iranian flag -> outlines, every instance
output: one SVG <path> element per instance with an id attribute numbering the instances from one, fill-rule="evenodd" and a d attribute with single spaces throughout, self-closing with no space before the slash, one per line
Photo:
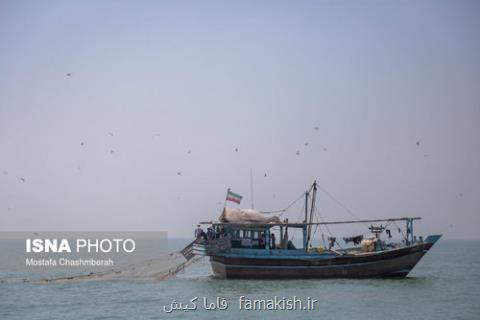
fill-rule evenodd
<path id="1" fill-rule="evenodd" d="M 237 194 L 229 190 L 228 188 L 226 200 L 229 201 L 236 202 L 234 203 L 240 204 L 242 197 L 242 196 Z"/>

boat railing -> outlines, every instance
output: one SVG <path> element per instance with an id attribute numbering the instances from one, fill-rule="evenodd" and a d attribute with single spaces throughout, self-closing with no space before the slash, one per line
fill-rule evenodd
<path id="1" fill-rule="evenodd" d="M 229 250 L 231 247 L 231 240 L 229 235 L 225 236 L 211 239 L 201 239 L 195 242 L 193 247 L 195 252 L 202 253 L 207 255 L 215 253 L 223 252 Z"/>

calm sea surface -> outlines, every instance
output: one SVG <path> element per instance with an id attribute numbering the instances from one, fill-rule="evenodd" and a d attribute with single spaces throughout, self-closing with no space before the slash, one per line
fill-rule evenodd
<path id="1" fill-rule="evenodd" d="M 267 281 L 241 280 L 223 280 L 213 278 L 208 260 L 201 261 L 180 274 L 174 279 L 163 281 L 101 281 L 42 285 L 8 280 L 12 272 L 0 267 L 0 311 L 0 319 L 200 319 L 252 319 L 260 317 L 264 319 L 388 319 L 480 319 L 480 241 L 456 241 L 440 240 L 422 260 L 407 279 L 331 280 L 271 280 Z M 252 299 L 269 299 L 296 296 L 302 298 L 310 297 L 319 300 L 314 311 L 251 311 L 239 310 L 238 298 L 242 295 Z M 208 311 L 200 307 L 195 311 L 176 311 L 165 314 L 164 305 L 170 306 L 171 301 L 188 303 L 193 297 L 199 297 L 199 306 L 205 297 L 211 302 L 217 297 L 227 298 L 229 305 L 227 310 Z M 189 240 L 174 239 L 169 241 L 170 250 L 182 248 Z"/>

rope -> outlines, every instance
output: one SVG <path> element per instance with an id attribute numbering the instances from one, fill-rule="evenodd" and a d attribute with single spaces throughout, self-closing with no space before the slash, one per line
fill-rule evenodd
<path id="1" fill-rule="evenodd" d="M 322 229 L 322 226 L 319 224 L 316 226 L 320 228 L 321 235 L 322 237 L 322 241 L 325 248 L 327 247 L 325 240 L 324 233 Z M 319 212 L 317 209 L 315 212 L 315 217 L 318 223 L 319 222 L 320 222 Z M 314 236 L 315 234 L 317 230 L 315 230 Z M 318 211 L 318 215 L 317 213 Z M 312 238 L 313 240 L 313 237 Z"/>
<path id="2" fill-rule="evenodd" d="M 394 221 L 393 220 L 394 225 L 398 228 L 396 229 L 399 229 L 401 234 L 403 235 L 401 236 L 405 239 L 403 240 L 408 240 L 407 236 L 404 234 L 402 228 L 398 226 L 396 222 Z"/>
<path id="3" fill-rule="evenodd" d="M 358 220 L 362 220 L 361 218 L 352 212 L 352 211 L 326 190 L 317 184 L 317 188 L 321 190 L 323 192 L 330 198 L 335 202 L 349 214 L 353 217 Z M 368 224 L 366 223 L 362 223 L 367 227 L 368 227 Z"/>
<path id="4" fill-rule="evenodd" d="M 291 241 L 295 240 L 294 239 L 295 233 L 297 229 L 298 228 L 292 228 L 294 229 L 291 236 Z M 302 211 L 304 210 L 305 206 L 306 205 L 302 205 L 302 208 L 298 217 L 297 220 L 299 220 L 303 213 Z"/>
<path id="5" fill-rule="evenodd" d="M 260 211 L 260 213 L 264 214 L 281 213 L 279 216 L 279 217 L 281 216 L 297 202 L 306 195 L 304 194 L 306 193 L 302 193 L 298 198 L 288 205 L 285 209 L 273 211 Z"/>
<path id="6" fill-rule="evenodd" d="M 316 233 L 318 228 L 320 228 L 320 230 L 322 233 L 322 237 L 323 236 L 323 232 L 322 231 L 321 226 L 320 224 L 317 224 L 314 231 L 313 235 L 312 236 L 311 241 L 312 243 L 315 238 Z M 317 212 L 319 211 L 315 210 L 315 214 L 316 222 L 320 222 L 320 220 L 317 214 Z"/>
<path id="7" fill-rule="evenodd" d="M 323 218 L 320 213 L 318 209 L 319 208 L 315 208 L 315 213 L 318 214 L 318 215 L 321 221 L 322 219 L 323 221 Z M 326 229 L 330 236 L 333 236 L 333 234 L 330 230 L 328 226 L 329 225 L 324 225 L 325 229 Z"/>
<path id="8" fill-rule="evenodd" d="M 323 192 L 334 201 L 342 208 L 353 217 L 359 220 L 361 220 L 361 218 L 356 215 L 348 208 L 336 198 L 331 194 L 323 188 L 317 184 L 317 188 L 321 190 Z"/>
<path id="9" fill-rule="evenodd" d="M 318 223 L 315 228 L 314 232 L 312 236 L 311 240 L 312 244 L 315 237 L 317 230 L 318 229 L 320 225 Z M 314 216 L 317 218 L 317 222 L 319 222 L 318 219 L 317 215 Z"/>
<path id="10" fill-rule="evenodd" d="M 333 234 L 330 230 L 328 226 L 329 225 L 325 225 L 324 224 L 325 228 L 330 235 L 332 238 L 333 236 Z M 345 252 L 345 250 L 340 244 L 337 240 L 335 236 L 335 242 L 338 246 L 339 248 Z M 315 211 L 321 219 L 323 219 L 320 213 L 316 207 L 315 210 Z"/>

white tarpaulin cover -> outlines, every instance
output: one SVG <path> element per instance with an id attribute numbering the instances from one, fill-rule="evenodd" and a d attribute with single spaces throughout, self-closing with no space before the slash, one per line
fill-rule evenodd
<path id="1" fill-rule="evenodd" d="M 233 208 L 225 207 L 222 213 L 219 218 L 219 222 L 242 223 L 281 223 L 280 219 L 276 216 L 269 217 L 263 214 L 256 210 L 250 209 L 237 209 Z"/>

